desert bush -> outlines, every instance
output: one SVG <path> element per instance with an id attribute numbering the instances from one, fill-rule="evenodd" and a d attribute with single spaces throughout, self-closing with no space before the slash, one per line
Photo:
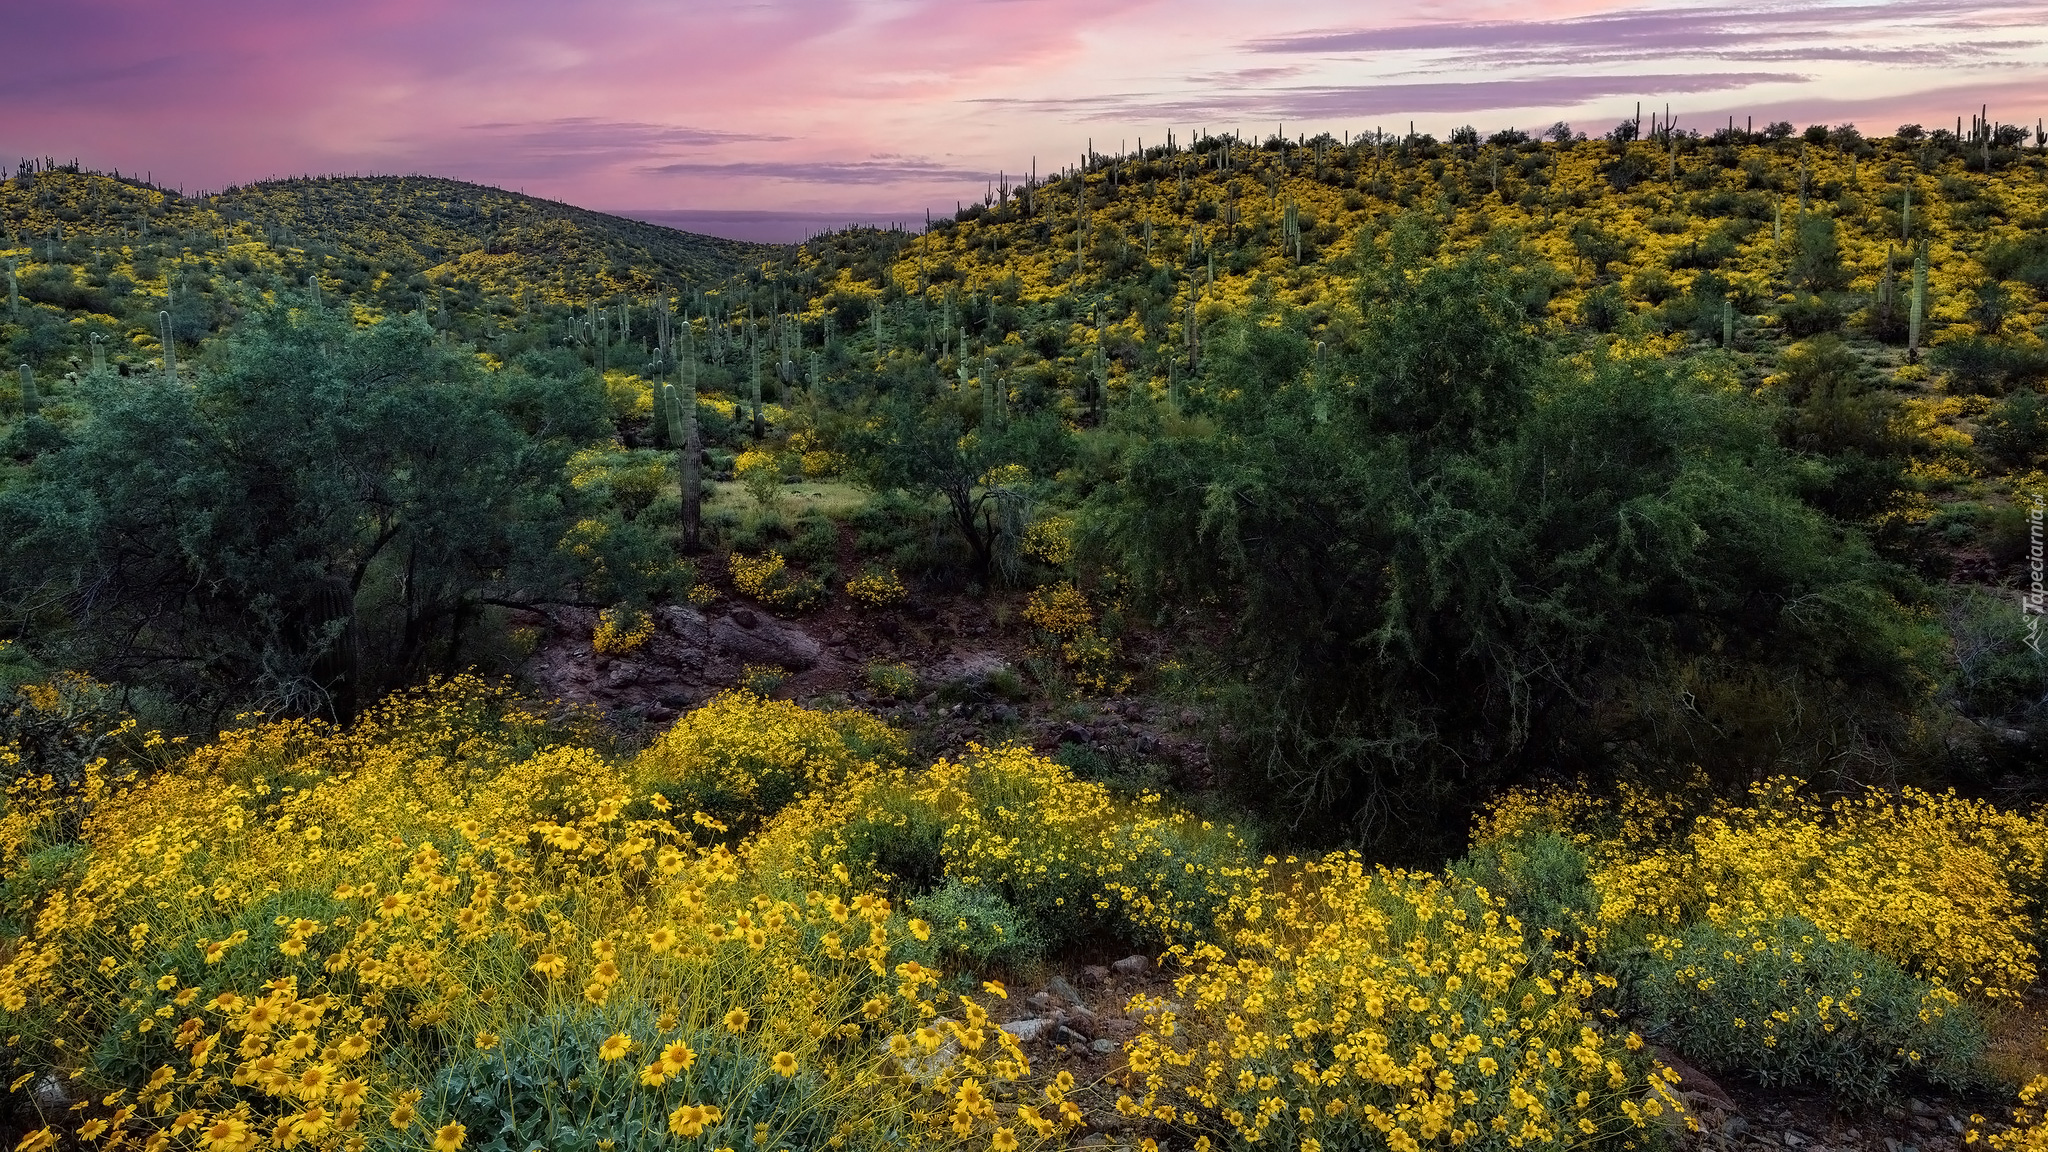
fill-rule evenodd
<path id="1" fill-rule="evenodd" d="M 1650 935 L 1646 953 L 1631 965 L 1631 991 L 1650 1019 L 1650 1030 L 1711 1069 L 1746 1074 L 1767 1085 L 1817 1086 L 1855 1101 L 1884 1099 L 1906 1084 L 1927 1083 L 1954 1090 L 1976 1084 L 1987 1035 L 1976 1011 L 1950 989 L 1909 976 L 1895 964 L 1804 918 L 1759 916 L 1726 927 L 1709 921 L 1697 922 L 1673 935 Z"/>

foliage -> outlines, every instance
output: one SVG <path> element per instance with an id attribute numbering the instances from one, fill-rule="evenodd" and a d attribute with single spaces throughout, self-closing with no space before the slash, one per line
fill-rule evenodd
<path id="1" fill-rule="evenodd" d="M 1461 1146 L 1503 1148 L 1562 1143 L 1641 1148 L 1652 1142 L 1647 1127 L 1666 1111 L 1683 1115 L 1669 1073 L 1645 1058 L 1639 1038 L 1598 1028 L 1592 998 L 1612 978 L 1586 972 L 1563 956 L 1532 950 L 1497 896 L 1456 878 L 1367 869 L 1355 854 L 1336 854 L 1276 867 L 1271 893 L 1235 904 L 1219 922 L 1218 942 L 1175 951 L 1189 969 L 1174 982 L 1175 1005 L 1139 997 L 1145 1025 L 1127 1060 L 1143 1091 L 1118 1103 L 1127 1114 L 1155 1116 L 1231 1148 L 1384 1146 L 1409 1152 L 1446 1138 Z"/>
<path id="2" fill-rule="evenodd" d="M 409 1146 L 572 1147 L 700 1135 L 717 1144 L 986 1147 L 999 1126 L 998 1093 L 1028 1091 L 1029 1059 L 970 999 L 947 996 L 954 1024 L 932 1024 L 939 973 L 909 958 L 927 948 L 889 899 L 827 881 L 791 891 L 699 835 L 711 817 L 671 810 L 631 777 L 679 758 L 712 759 L 721 735 L 700 733 L 635 765 L 612 760 L 588 742 L 589 730 L 474 682 L 457 680 L 378 707 L 348 730 L 306 720 L 258 724 L 228 733 L 163 772 L 106 793 L 22 943 L 0 967 L 0 1021 L 18 1041 L 7 1048 L 8 1076 L 58 1074 L 104 1105 L 71 1120 L 87 1138 L 117 1131 L 135 1143 L 175 1129 L 222 1149 L 371 1139 Z M 959 1058 L 943 1076 L 904 1077 L 903 1063 L 938 1047 L 947 1028 Z M 774 705 L 729 701 L 723 712 L 774 713 Z M 1065 1132 L 1082 1118 L 1075 1110 L 1044 1129 Z M 59 1115 L 25 1146 L 48 1145 Z"/>
<path id="3" fill-rule="evenodd" d="M 871 564 L 845 586 L 848 595 L 861 604 L 875 608 L 889 607 L 903 601 L 907 594 L 905 587 L 893 569 Z"/>
<path id="4" fill-rule="evenodd" d="M 877 662 L 868 663 L 864 675 L 870 688 L 886 697 L 896 699 L 907 699 L 915 694 L 919 681 L 914 670 L 906 664 Z"/>
<path id="5" fill-rule="evenodd" d="M 1446 255 L 1426 230 L 1410 222 L 1365 253 L 1361 308 L 1375 320 L 1359 334 L 1357 356 L 1323 356 L 1285 327 L 1246 323 L 1210 345 L 1214 435 L 1163 429 L 1132 446 L 1122 483 L 1095 493 L 1092 525 L 1099 552 L 1130 574 L 1152 603 L 1220 603 L 1233 615 L 1235 659 L 1252 688 L 1236 718 L 1253 780 L 1270 781 L 1297 813 L 1360 818 L 1372 829 L 1427 828 L 1415 815 L 1514 767 L 1525 751 L 1578 743 L 1597 720 L 1585 703 L 1605 690 L 1675 680 L 1688 660 L 1712 660 L 1719 676 L 1772 668 L 1821 712 L 1901 713 L 1931 673 L 1933 640 L 1891 597 L 1892 579 L 1856 538 L 1829 526 L 1800 500 L 1800 474 L 1770 438 L 1767 409 L 1726 386 L 1708 364 L 1680 370 L 1638 354 L 1565 362 L 1550 352 L 1524 304 L 1533 279 L 1512 247 Z M 1833 687 L 1845 675 L 1862 685 L 1853 697 Z M 1638 740 L 1627 720 L 1608 734 Z"/>
<path id="6" fill-rule="evenodd" d="M 1951 1089 L 1969 1088 L 1982 1078 L 1977 1065 L 1985 1049 L 1985 1027 L 1971 1006 L 1947 988 L 1908 976 L 1895 964 L 1803 919 L 1764 917 L 1728 926 L 1699 921 L 1674 936 L 1651 934 L 1646 955 L 1636 964 L 1634 990 L 1656 1033 L 1666 1035 L 1690 1057 L 1719 1070 L 1739 1070 L 1764 1084 L 1822 1086 L 1847 1098 L 1868 1101 L 1893 1095 L 1904 1081 L 1929 1083 Z"/>
<path id="7" fill-rule="evenodd" d="M 1127 801 L 1022 747 L 973 748 L 958 760 L 942 760 L 920 775 L 891 772 L 867 778 L 790 807 L 762 834 L 755 849 L 758 862 L 800 886 L 843 874 L 858 884 L 881 883 L 904 895 L 923 895 L 949 883 L 989 889 L 1022 917 L 1034 937 L 1053 949 L 1102 931 L 1138 944 L 1201 938 L 1243 874 L 1246 851 L 1235 833 L 1175 810 L 1154 794 Z"/>
<path id="8" fill-rule="evenodd" d="M 1755 785 L 1746 804 L 1717 804 L 1690 821 L 1683 796 L 1627 788 L 1611 800 L 1580 791 L 1510 793 L 1481 825 L 1480 841 L 1510 843 L 1526 832 L 1547 830 L 1570 835 L 1594 857 L 1601 921 L 1617 928 L 1668 934 L 1700 919 L 1726 930 L 1796 916 L 1895 963 L 1919 978 L 1952 988 L 1974 1000 L 2011 1002 L 2034 982 L 2038 957 L 2033 927 L 2043 893 L 2048 833 L 2038 819 L 1951 794 L 1869 791 L 1824 804 L 1792 780 L 1776 779 Z"/>
<path id="9" fill-rule="evenodd" d="M 679 720 L 634 760 L 635 777 L 661 794 L 675 811 L 705 811 L 729 826 L 743 829 L 783 808 L 800 795 L 839 788 L 880 765 L 894 764 L 905 752 L 899 737 L 878 721 L 859 712 L 821 713 L 745 691 L 721 694 Z"/>
<path id="10" fill-rule="evenodd" d="M 70 617 L 59 637 L 77 662 L 110 678 L 143 681 L 201 711 L 255 696 L 274 711 L 346 715 L 362 693 L 392 686 L 455 655 L 483 597 L 560 588 L 576 574 L 560 564 L 552 545 L 567 526 L 563 462 L 601 419 L 586 394 L 551 379 L 512 370 L 491 374 L 436 340 L 423 323 L 391 322 L 360 332 L 278 309 L 248 324 L 191 387 L 125 387 L 111 377 L 95 378 L 89 411 L 61 449 L 40 455 L 24 480 L 0 490 L 0 520 L 7 525 L 9 598 L 62 602 Z"/>
<path id="11" fill-rule="evenodd" d="M 607 609 L 601 613 L 593 635 L 593 649 L 599 653 L 609 655 L 621 655 L 636 651 L 654 632 L 654 620 L 648 613 L 626 609 Z"/>
<path id="12" fill-rule="evenodd" d="M 729 556 L 728 565 L 736 587 L 743 593 L 767 604 L 798 612 L 816 606 L 826 595 L 822 582 L 814 577 L 800 577 L 788 570 L 781 551 L 771 550 L 759 558 L 747 557 L 736 551 Z"/>

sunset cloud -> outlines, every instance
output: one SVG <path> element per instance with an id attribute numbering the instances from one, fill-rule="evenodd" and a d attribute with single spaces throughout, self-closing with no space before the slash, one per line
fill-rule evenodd
<path id="1" fill-rule="evenodd" d="M 70 0 L 9 12 L 10 69 L 0 75 L 0 155 L 47 155 L 152 174 L 193 191 L 282 174 L 331 171 L 428 172 L 507 186 L 592 207 L 653 212 L 760 213 L 790 229 L 837 217 L 911 218 L 978 196 L 996 171 L 1053 170 L 1088 147 L 1121 148 L 1198 128 L 1352 132 L 1408 122 L 1439 134 L 1458 124 L 1536 126 L 1560 119 L 1599 131 L 1644 102 L 1705 124 L 1732 115 L 1798 122 L 1860 120 L 1881 133 L 1903 119 L 1945 123 L 1964 107 L 2027 123 L 2048 110 L 2048 0 L 1625 4 L 1609 0 L 1453 0 L 1358 21 L 1359 6 L 1318 0 L 1256 11 L 1215 0 L 768 0 L 741 6 L 684 0 L 357 0 L 345 5 L 284 5 L 271 0 Z"/>

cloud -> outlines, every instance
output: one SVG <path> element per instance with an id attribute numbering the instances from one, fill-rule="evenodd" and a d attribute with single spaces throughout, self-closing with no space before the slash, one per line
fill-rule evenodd
<path id="1" fill-rule="evenodd" d="M 1141 119 L 1214 122 L 1258 118 L 1309 120 L 1325 117 L 1447 113 L 1459 114 L 1510 109 L 1570 106 L 1615 97 L 1644 98 L 1740 89 L 1762 84 L 1799 82 L 1807 78 L 1795 73 L 1760 72 L 1716 73 L 1593 75 L 1556 75 L 1480 81 L 1457 80 L 1340 86 L 1302 86 L 1178 96 L 1155 94 L 1126 95 L 1094 100 L 1044 100 L 1032 102 L 1037 109 L 1093 120 Z"/>
<path id="2" fill-rule="evenodd" d="M 1991 5 L 1981 0 L 1904 0 L 1898 3 L 1843 5 L 1806 4 L 1765 7 L 1689 7 L 1602 13 L 1558 20 L 1426 22 L 1382 28 L 1311 31 L 1250 41 L 1243 46 L 1254 53 L 1339 54 L 1417 51 L 1504 53 L 1583 51 L 1606 57 L 1711 53 L 1760 44 L 1793 44 L 1792 50 L 1833 45 L 1850 36 L 1907 32 L 1920 37 L 1932 30 L 1965 33 L 1982 28 L 1987 20 L 1999 24 L 2025 23 L 2024 14 L 2040 20 L 2048 11 L 2040 2 Z"/>
<path id="3" fill-rule="evenodd" d="M 739 177 L 819 184 L 891 184 L 918 181 L 981 181 L 995 178 L 995 171 L 956 167 L 920 158 L 878 157 L 862 161 L 747 161 L 723 162 L 681 161 L 638 169 L 645 174 Z"/>
<path id="4" fill-rule="evenodd" d="M 461 126 L 463 131 L 489 134 L 496 146 L 516 148 L 542 154 L 604 156 L 647 153 L 676 147 L 697 148 L 744 142 L 787 141 L 789 136 L 765 133 L 749 133 L 587 117 L 567 117 L 544 121 L 481 123 Z"/>

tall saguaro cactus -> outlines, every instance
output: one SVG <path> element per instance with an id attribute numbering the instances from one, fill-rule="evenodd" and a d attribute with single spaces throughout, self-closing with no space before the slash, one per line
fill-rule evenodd
<path id="1" fill-rule="evenodd" d="M 21 400 L 24 417 L 36 416 L 41 405 L 32 367 L 26 363 L 19 365 L 20 390 Z"/>
<path id="2" fill-rule="evenodd" d="M 1914 278 L 1909 318 L 1908 362 L 1917 361 L 1925 314 L 1928 270 L 1926 243 L 1922 242 L 1917 251 L 1914 268 Z"/>
<path id="3" fill-rule="evenodd" d="M 702 446 L 697 417 L 694 346 L 690 326 L 685 323 L 680 373 L 682 384 L 681 394 L 669 405 L 672 422 L 680 414 L 683 435 L 678 439 L 683 521 L 683 548 L 689 552 L 699 549 L 702 492 L 701 469 Z"/>
<path id="4" fill-rule="evenodd" d="M 162 310 L 159 314 L 160 337 L 164 354 L 164 366 L 167 377 L 172 381 L 177 380 L 177 370 L 175 340 L 169 310 Z"/>

